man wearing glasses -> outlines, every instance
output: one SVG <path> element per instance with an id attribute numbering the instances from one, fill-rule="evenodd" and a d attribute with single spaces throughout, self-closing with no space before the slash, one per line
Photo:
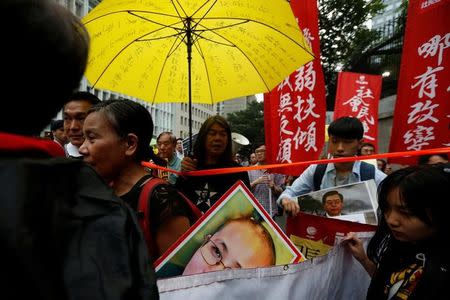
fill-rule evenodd
<path id="1" fill-rule="evenodd" d="M 229 220 L 215 233 L 211 235 L 206 235 L 203 244 L 194 254 L 184 269 L 183 275 L 187 275 L 214 271 L 226 269 L 243 268 L 254 268 L 270 266 L 274 265 L 276 257 L 275 250 L 272 238 L 268 232 L 261 223 L 256 221 L 251 217 L 242 218 Z"/>

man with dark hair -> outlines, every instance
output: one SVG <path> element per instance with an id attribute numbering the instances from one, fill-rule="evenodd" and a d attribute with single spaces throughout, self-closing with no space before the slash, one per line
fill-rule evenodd
<path id="1" fill-rule="evenodd" d="M 377 185 L 387 176 L 368 163 L 357 161 L 353 162 L 332 163 L 319 165 L 310 165 L 280 196 L 276 202 L 288 213 L 295 216 L 301 210 L 296 197 L 310 192 L 351 183 L 374 179 Z M 329 151 L 333 158 L 356 156 L 360 147 L 364 131 L 362 123 L 357 118 L 349 117 L 342 117 L 332 122 L 328 128 L 329 140 Z"/>
<path id="2" fill-rule="evenodd" d="M 67 142 L 67 136 L 65 135 L 64 126 L 64 121 L 62 120 L 52 120 L 51 125 L 50 123 L 50 128 L 52 132 L 54 142 L 61 146 L 64 150 L 64 147 Z"/>
<path id="3" fill-rule="evenodd" d="M 325 212 L 327 217 L 333 217 L 340 216 L 342 212 L 343 206 L 343 201 L 344 199 L 342 194 L 341 194 L 337 191 L 333 190 L 333 191 L 326 192 L 322 197 L 322 200 L 323 208 Z"/>
<path id="4" fill-rule="evenodd" d="M 79 152 L 79 148 L 83 143 L 85 138 L 83 134 L 83 124 L 88 111 L 92 106 L 100 102 L 99 98 L 92 93 L 79 91 L 74 93 L 68 98 L 68 101 L 63 108 L 64 128 L 66 135 L 70 142 L 65 146 L 66 154 L 69 157 L 82 159 L 84 157 Z"/>

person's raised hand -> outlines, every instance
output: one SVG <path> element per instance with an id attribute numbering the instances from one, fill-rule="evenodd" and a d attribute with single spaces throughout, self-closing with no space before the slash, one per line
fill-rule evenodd
<path id="1" fill-rule="evenodd" d="M 181 166 L 181 170 L 182 172 L 191 171 L 196 171 L 197 169 L 197 159 L 194 159 L 186 156 L 182 159 Z"/>
<path id="2" fill-rule="evenodd" d="M 300 207 L 297 200 L 295 199 L 283 198 L 281 201 L 281 205 L 284 211 L 290 216 L 295 217 L 300 211 Z"/>

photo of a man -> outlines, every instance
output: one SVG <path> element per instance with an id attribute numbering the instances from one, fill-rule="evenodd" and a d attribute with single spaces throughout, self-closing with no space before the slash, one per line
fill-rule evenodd
<path id="1" fill-rule="evenodd" d="M 323 210 L 324 210 L 327 217 L 332 217 L 341 216 L 343 207 L 344 207 L 344 198 L 342 194 L 335 190 L 331 190 L 333 191 L 326 192 L 322 197 Z"/>
<path id="2" fill-rule="evenodd" d="M 243 186 L 243 182 L 236 184 L 221 198 L 213 209 L 199 219 L 187 232 L 184 238 L 178 241 L 174 248 L 160 257 L 155 264 L 155 270 L 158 278 L 163 278 L 184 275 L 189 275 L 227 269 L 264 267 L 276 265 L 282 265 L 301 261 L 305 259 L 295 246 L 272 219 L 267 214 L 257 200 Z"/>
<path id="3" fill-rule="evenodd" d="M 298 202 L 301 212 L 320 216 L 368 224 L 377 224 L 376 213 L 377 206 L 376 199 L 376 183 L 372 180 L 340 186 L 321 190 L 303 195 L 298 198 Z"/>

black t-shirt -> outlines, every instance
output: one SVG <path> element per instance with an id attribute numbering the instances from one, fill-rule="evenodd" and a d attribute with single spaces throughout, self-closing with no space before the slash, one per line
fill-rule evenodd
<path id="1" fill-rule="evenodd" d="M 250 187 L 248 173 L 244 171 L 244 172 L 216 175 L 201 176 L 179 177 L 175 186 L 198 207 L 202 212 L 206 212 L 218 199 L 240 179 L 249 189 Z M 202 169 L 214 169 L 232 167 L 241 167 L 236 163 L 227 165 L 223 164 L 210 165 Z"/>
<path id="2" fill-rule="evenodd" d="M 142 177 L 130 190 L 130 191 L 120 197 L 123 201 L 127 203 L 134 211 L 137 211 L 138 207 L 138 202 L 140 194 L 141 191 L 144 184 L 145 183 L 153 176 L 149 174 Z"/>

